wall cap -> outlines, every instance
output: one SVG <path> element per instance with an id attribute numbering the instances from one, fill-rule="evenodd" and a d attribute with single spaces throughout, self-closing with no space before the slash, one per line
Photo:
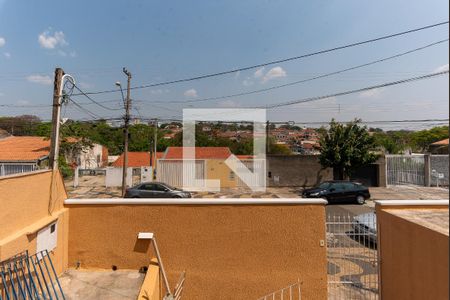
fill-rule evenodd
<path id="1" fill-rule="evenodd" d="M 0 175 L 0 180 L 7 179 L 16 178 L 21 177 L 30 176 L 43 173 L 50 172 L 53 170 L 51 169 L 41 169 L 37 170 L 28 172 L 18 173 L 1 176 Z"/>
<path id="2" fill-rule="evenodd" d="M 313 204 L 318 205 L 325 205 L 329 202 L 323 199 L 295 198 L 266 198 L 262 199 L 252 198 L 234 198 L 220 199 L 214 198 L 182 199 L 153 198 L 151 199 L 145 198 L 135 199 L 113 198 L 93 198 L 87 199 L 67 199 L 63 202 L 67 205 L 293 205 L 309 205 Z"/>
<path id="3" fill-rule="evenodd" d="M 449 206 L 449 200 L 443 199 L 441 200 L 376 200 L 374 201 L 376 205 L 383 206 Z"/>

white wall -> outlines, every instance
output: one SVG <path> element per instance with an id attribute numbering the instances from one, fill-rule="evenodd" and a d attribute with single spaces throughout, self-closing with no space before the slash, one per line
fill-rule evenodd
<path id="1" fill-rule="evenodd" d="M 106 170 L 106 174 L 105 183 L 106 187 L 117 187 L 122 186 L 122 168 L 111 167 L 107 167 Z M 126 180 L 127 186 L 131 187 L 132 185 L 132 174 L 133 168 L 129 167 L 127 173 L 127 178 Z"/>

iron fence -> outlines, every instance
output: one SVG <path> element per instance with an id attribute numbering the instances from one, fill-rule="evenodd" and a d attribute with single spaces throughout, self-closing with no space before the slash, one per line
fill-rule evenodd
<path id="1" fill-rule="evenodd" d="M 259 300 L 276 300 L 274 299 L 281 300 L 301 300 L 301 284 L 299 280 L 297 282 L 286 287 L 266 295 L 260 298 L 257 299 Z"/>
<path id="2" fill-rule="evenodd" d="M 46 299 L 65 299 L 64 295 L 51 259 L 47 250 L 45 250 L 30 256 L 27 251 L 0 263 L 0 300 L 12 300 L 27 299 L 31 300 Z"/>
<path id="3" fill-rule="evenodd" d="M 369 213 L 360 216 L 340 215 L 327 215 L 326 227 L 327 241 L 328 281 L 328 299 L 379 299 L 378 265 L 377 244 L 376 217 L 374 213 Z"/>
<path id="4" fill-rule="evenodd" d="M 407 184 L 423 186 L 425 185 L 425 162 L 424 155 L 420 154 L 415 155 L 386 155 L 387 185 L 403 185 Z"/>

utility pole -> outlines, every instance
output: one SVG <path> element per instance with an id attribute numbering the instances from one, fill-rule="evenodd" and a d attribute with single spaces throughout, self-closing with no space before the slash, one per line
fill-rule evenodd
<path id="1" fill-rule="evenodd" d="M 127 94 L 125 104 L 124 130 L 124 152 L 122 182 L 122 197 L 124 197 L 126 192 L 126 180 L 127 176 L 128 156 L 128 152 L 129 126 L 130 117 L 131 101 L 130 97 L 131 83 L 131 73 L 125 68 L 123 68 L 123 72 L 127 77 Z"/>
<path id="2" fill-rule="evenodd" d="M 51 144 L 50 148 L 49 161 L 49 168 L 57 169 L 58 165 L 59 128 L 60 120 L 59 121 L 60 115 L 60 107 L 61 109 L 60 96 L 59 91 L 62 84 L 62 79 L 64 72 L 62 68 L 56 68 L 55 71 L 54 83 L 53 96 L 52 123 Z"/>
<path id="3" fill-rule="evenodd" d="M 269 150 L 270 135 L 269 137 L 270 131 L 270 123 L 268 119 L 266 122 L 266 155 L 270 154 L 269 153 L 270 148 Z"/>
<path id="4" fill-rule="evenodd" d="M 156 180 L 156 176 L 157 158 L 157 143 L 158 125 L 158 119 L 155 118 L 154 123 L 154 158 L 153 175 L 153 179 Z"/>

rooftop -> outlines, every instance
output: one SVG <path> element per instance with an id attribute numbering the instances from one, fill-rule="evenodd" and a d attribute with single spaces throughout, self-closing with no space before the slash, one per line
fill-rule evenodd
<path id="1" fill-rule="evenodd" d="M 431 145 L 441 146 L 442 145 L 447 145 L 448 147 L 449 143 L 449 138 L 446 139 L 445 139 L 432 143 Z"/>
<path id="2" fill-rule="evenodd" d="M 137 167 L 154 165 L 154 162 L 150 163 L 150 152 L 128 152 L 128 167 Z M 112 163 L 112 166 L 117 167 L 122 167 L 123 165 L 123 161 L 124 157 L 123 152 L 118 158 L 117 160 Z M 164 152 L 157 152 L 156 157 L 157 155 L 157 159 L 163 158 Z"/>
<path id="3" fill-rule="evenodd" d="M 48 155 L 50 150 L 50 140 L 44 137 L 28 136 L 11 136 L 0 140 L 0 161 L 35 161 L 44 157 Z"/>
<path id="4" fill-rule="evenodd" d="M 195 147 L 195 159 L 227 159 L 231 154 L 231 150 L 227 147 Z M 163 159 L 183 159 L 183 149 L 187 147 L 168 147 L 164 155 Z"/>

